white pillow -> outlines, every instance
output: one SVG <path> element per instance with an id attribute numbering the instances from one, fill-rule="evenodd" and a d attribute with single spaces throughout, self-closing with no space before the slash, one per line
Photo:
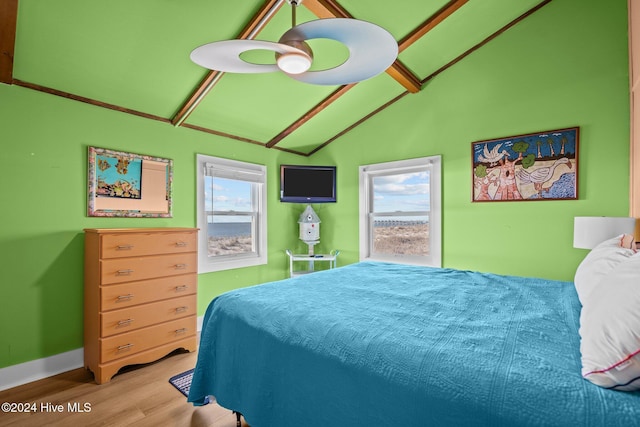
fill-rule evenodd
<path id="1" fill-rule="evenodd" d="M 589 252 L 589 253 L 577 268 L 574 279 L 574 283 L 580 302 L 584 305 L 590 294 L 602 279 L 608 276 L 617 265 L 627 259 L 635 253 L 634 250 L 620 247 L 625 235 L 621 235 L 607 240 L 601 243 Z"/>
<path id="2" fill-rule="evenodd" d="M 582 365 L 582 374 L 584 378 L 602 387 L 625 391 L 640 390 L 640 252 L 618 264 L 591 292 L 588 299 L 584 302 L 580 318 L 580 326 Z"/>

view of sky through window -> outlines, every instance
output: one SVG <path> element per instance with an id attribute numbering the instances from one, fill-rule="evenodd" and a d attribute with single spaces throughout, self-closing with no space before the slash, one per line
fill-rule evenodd
<path id="1" fill-rule="evenodd" d="M 374 177 L 373 181 L 374 197 L 374 207 L 373 211 L 376 213 L 383 213 L 401 211 L 429 211 L 429 171 L 418 172 Z"/>
<path id="2" fill-rule="evenodd" d="M 252 196 L 251 198 L 252 183 L 244 181 L 217 177 L 205 176 L 205 211 L 232 211 L 245 212 L 252 211 Z M 246 219 L 241 219 L 233 217 L 214 218 L 215 221 L 229 222 L 236 221 L 246 221 Z"/>
<path id="3" fill-rule="evenodd" d="M 429 211 L 429 170 L 410 173 L 379 176 L 373 178 L 374 198 L 374 212 L 379 213 L 424 211 Z M 252 204 L 251 191 L 252 183 L 239 180 L 207 176 L 205 180 L 205 211 L 232 211 L 245 212 L 252 211 Z M 229 217 L 221 217 L 214 220 L 227 222 L 236 221 L 243 221 L 243 218 Z"/>

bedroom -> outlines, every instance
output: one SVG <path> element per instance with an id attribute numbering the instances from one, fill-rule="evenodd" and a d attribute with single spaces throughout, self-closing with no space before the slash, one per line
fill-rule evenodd
<path id="1" fill-rule="evenodd" d="M 74 368 L 82 363 L 82 277 L 83 229 L 91 227 L 195 227 L 195 156 L 199 153 L 266 164 L 269 172 L 269 190 L 272 195 L 277 191 L 277 167 L 284 163 L 334 164 L 340 169 L 339 203 L 321 206 L 317 211 L 322 219 L 323 242 L 341 250 L 341 265 L 358 261 L 358 165 L 438 154 L 443 155 L 443 266 L 570 281 L 585 252 L 571 247 L 573 217 L 584 215 L 628 216 L 629 209 L 629 99 L 626 2 L 555 0 L 428 83 L 419 94 L 408 96 L 308 158 L 298 156 L 81 103 L 15 85 L 0 84 L 0 98 L 3 166 L 9 177 L 0 223 L 5 275 L 2 290 L 0 369 L 58 356 Z M 581 127 L 579 200 L 558 202 L 474 204 L 470 201 L 470 144 L 474 141 L 573 126 Z M 174 187 L 175 206 L 173 219 L 95 218 L 86 217 L 86 146 L 95 146 L 172 158 L 175 164 Z M 269 195 L 269 262 L 264 266 L 199 275 L 198 315 L 202 315 L 209 301 L 226 290 L 284 278 L 287 273 L 286 248 L 297 244 L 297 218 L 301 208 L 282 204 Z M 20 63 L 20 42 L 18 37 L 14 78 L 27 80 L 36 65 Z M 535 228 L 523 227 L 523 218 L 536 220 Z M 82 37 L 71 28 L 65 37 Z"/>

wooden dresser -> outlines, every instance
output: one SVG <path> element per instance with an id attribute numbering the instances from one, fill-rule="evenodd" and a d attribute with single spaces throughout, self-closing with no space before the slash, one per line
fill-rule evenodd
<path id="1" fill-rule="evenodd" d="M 197 308 L 196 303 L 197 279 L 197 228 L 124 228 L 120 229 L 85 229 L 84 314 L 84 366 L 93 372 L 98 385 L 107 382 L 124 366 L 152 362 L 179 348 L 196 351 Z"/>

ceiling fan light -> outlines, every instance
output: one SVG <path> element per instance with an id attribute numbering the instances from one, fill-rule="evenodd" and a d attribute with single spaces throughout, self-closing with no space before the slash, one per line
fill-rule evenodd
<path id="1" fill-rule="evenodd" d="M 398 45 L 394 37 L 383 28 L 369 22 L 347 18 L 327 18 L 306 22 L 292 28 L 283 34 L 279 40 L 280 44 L 290 44 L 295 41 L 302 40 L 309 40 L 321 38 L 334 40 L 346 46 L 349 51 L 349 58 L 339 66 L 323 70 L 311 71 L 296 75 L 288 75 L 293 79 L 303 82 L 322 85 L 343 85 L 360 82 L 375 76 L 383 72 L 393 64 L 398 54 Z"/>
<path id="2" fill-rule="evenodd" d="M 284 72 L 288 74 L 300 74 L 306 72 L 311 67 L 312 59 L 308 55 L 301 53 L 286 53 L 277 55 L 276 63 L 279 68 Z"/>
<path id="3" fill-rule="evenodd" d="M 276 64 L 279 69 L 288 74 L 297 75 L 308 71 L 311 66 L 313 59 L 313 53 L 310 47 L 306 42 L 298 40 L 289 40 L 283 43 L 291 48 L 289 51 L 283 52 L 277 52 L 275 56 L 276 60 Z"/>

